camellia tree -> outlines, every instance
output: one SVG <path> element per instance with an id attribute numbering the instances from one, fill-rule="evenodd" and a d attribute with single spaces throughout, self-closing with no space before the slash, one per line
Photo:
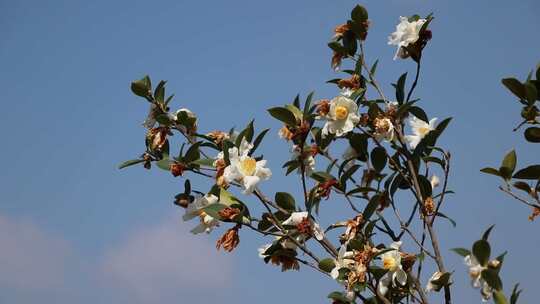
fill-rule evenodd
<path id="1" fill-rule="evenodd" d="M 173 112 L 169 107 L 173 97 L 165 94 L 165 80 L 154 86 L 148 76 L 131 83 L 131 91 L 149 102 L 149 113 L 143 125 L 148 129 L 145 140 L 146 150 L 139 158 L 122 163 L 119 168 L 140 164 L 147 169 L 156 166 L 184 179 L 184 192 L 175 195 L 175 204 L 186 210 L 182 219 L 197 221 L 192 233 L 210 233 L 217 227 L 227 227 L 215 246 L 231 253 L 240 243 L 240 231 L 249 231 L 274 240 L 258 250 L 263 261 L 279 267 L 284 271 L 308 267 L 340 283 L 343 289 L 328 294 L 333 303 L 428 303 L 440 294 L 435 303 L 452 303 L 452 282 L 457 279 L 446 267 L 437 232 L 438 219 L 455 222 L 443 212 L 445 199 L 452 192 L 448 188 L 451 154 L 437 143 L 452 119 L 430 118 L 414 94 L 420 75 L 423 52 L 433 35 L 429 27 L 433 15 L 401 17 L 395 31 L 389 36 L 388 43 L 396 47 L 395 60 L 412 60 L 417 64 L 414 80 L 408 85 L 406 72 L 393 84 L 395 95 L 386 95 L 376 79 L 377 62 L 368 63 L 364 49 L 370 26 L 367 9 L 356 5 L 346 23 L 337 26 L 328 45 L 332 51 L 331 68 L 344 74 L 343 78 L 328 80 L 339 89 L 334 98 L 315 100 L 313 92 L 305 98 L 298 96 L 289 104 L 268 109 L 268 113 L 282 125 L 278 136 L 291 144 L 291 158 L 282 165 L 284 176 L 296 172 L 302 190 L 299 198 L 277 189 L 271 194 L 261 192 L 259 185 L 276 176 L 258 150 L 269 129 L 256 132 L 253 120 L 242 130 L 201 132 L 200 118 L 185 107 Z M 489 241 L 490 227 L 470 249 L 456 248 L 452 250 L 463 256 L 473 287 L 479 288 L 481 298 L 499 303 L 517 303 L 520 292 L 517 285 L 506 296 L 499 276 L 506 253 L 492 257 Z M 503 177 L 501 189 L 534 208 L 534 215 L 538 214 L 539 165 L 529 167 L 514 173 L 516 158 L 513 152 L 506 157 L 500 169 L 488 168 L 482 171 Z M 524 123 L 538 124 L 539 81 L 529 77 L 524 84 L 514 78 L 502 81 L 522 102 Z M 342 220 L 327 227 L 320 226 L 319 204 L 324 200 L 342 201 L 350 207 L 350 212 L 342 215 Z M 525 130 L 525 137 L 532 142 L 540 142 L 539 128 L 532 127 Z M 205 176 L 209 182 L 203 185 L 191 186 L 189 175 Z M 170 138 L 175 134 L 180 135 L 179 153 L 172 155 Z M 527 192 L 532 201 L 521 198 L 513 192 L 513 188 Z M 343 151 L 333 156 L 330 147 Z M 522 180 L 537 181 L 535 186 Z"/>

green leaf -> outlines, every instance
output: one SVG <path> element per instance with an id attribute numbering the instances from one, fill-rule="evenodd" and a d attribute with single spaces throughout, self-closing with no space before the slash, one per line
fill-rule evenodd
<path id="1" fill-rule="evenodd" d="M 254 127 L 253 125 L 254 121 L 252 119 L 249 124 L 246 127 L 246 128 L 239 133 L 236 139 L 235 144 L 238 147 L 240 147 L 242 140 L 245 138 L 246 141 L 250 143 L 253 138 L 254 131 Z"/>
<path id="2" fill-rule="evenodd" d="M 156 164 L 158 167 L 164 170 L 168 171 L 170 170 L 170 166 L 173 162 L 174 161 L 168 158 L 164 158 L 164 159 L 159 160 Z"/>
<path id="3" fill-rule="evenodd" d="M 331 258 L 327 258 L 320 260 L 319 265 L 318 265 L 320 269 L 326 272 L 331 272 L 334 268 L 335 267 L 335 263 L 333 259 Z"/>
<path id="4" fill-rule="evenodd" d="M 377 59 L 372 66 L 370 70 L 370 74 L 373 76 L 375 76 L 376 71 L 379 60 Z"/>
<path id="5" fill-rule="evenodd" d="M 527 193 L 527 194 L 531 193 L 532 189 L 529 184 L 525 183 L 527 182 L 518 181 L 516 182 L 514 182 L 513 185 L 514 187 Z"/>
<path id="6" fill-rule="evenodd" d="M 295 201 L 294 197 L 290 194 L 286 192 L 277 192 L 275 195 L 275 201 L 277 205 L 286 210 L 290 211 L 294 211 L 295 209 Z"/>
<path id="7" fill-rule="evenodd" d="M 436 215 L 437 216 L 447 219 L 452 224 L 454 228 L 457 226 L 456 221 L 451 218 L 440 212 L 437 212 Z"/>
<path id="8" fill-rule="evenodd" d="M 463 257 L 465 257 L 471 254 L 470 250 L 463 248 L 451 248 L 453 249 L 449 249 L 452 251 Z"/>
<path id="9" fill-rule="evenodd" d="M 380 199 L 381 199 L 380 195 L 374 195 L 366 206 L 363 212 L 363 215 L 365 220 L 369 220 L 377 208 L 380 204 Z"/>
<path id="10" fill-rule="evenodd" d="M 514 174 L 513 178 L 519 179 L 523 179 L 534 180 L 540 179 L 540 165 L 532 165 L 518 171 Z"/>
<path id="11" fill-rule="evenodd" d="M 500 168 L 499 171 L 504 178 L 509 179 L 510 179 L 515 169 L 517 158 L 514 149 L 507 154 L 506 155 L 503 160 Z"/>
<path id="12" fill-rule="evenodd" d="M 131 89 L 134 94 L 141 97 L 147 97 L 150 95 L 151 85 L 150 79 L 147 75 L 142 78 L 142 79 L 134 81 L 131 84 Z"/>
<path id="13" fill-rule="evenodd" d="M 165 95 L 165 87 L 166 81 L 162 80 L 161 80 L 156 87 L 154 94 L 154 98 L 157 102 L 162 103 L 164 103 Z"/>
<path id="14" fill-rule="evenodd" d="M 210 216 L 216 219 L 220 220 L 222 219 L 220 215 L 219 217 L 219 212 L 228 206 L 220 203 L 213 203 L 215 204 L 211 204 L 204 208 L 203 209 L 204 212 Z"/>
<path id="15" fill-rule="evenodd" d="M 528 127 L 524 132 L 525 139 L 530 142 L 536 143 L 540 143 L 540 128 L 538 127 Z"/>
<path id="16" fill-rule="evenodd" d="M 134 160 L 129 160 L 122 163 L 118 166 L 118 169 L 121 169 L 134 165 L 144 162 L 146 160 L 140 159 L 132 159 Z"/>
<path id="17" fill-rule="evenodd" d="M 519 284 L 515 284 L 515 286 L 514 286 L 510 300 L 510 304 L 516 304 L 519 297 L 522 291 L 523 290 L 518 290 L 519 286 Z M 537 78 L 540 78 L 538 74 L 537 74 Z M 539 69 L 537 72 L 538 73 L 540 70 L 540 66 Z"/>
<path id="18" fill-rule="evenodd" d="M 273 108 L 267 109 L 271 116 L 281 121 L 290 126 L 296 126 L 297 123 L 295 115 L 288 109 L 283 107 L 275 107 Z"/>
<path id="19" fill-rule="evenodd" d="M 493 295 L 493 299 L 495 304 L 507 304 L 508 302 L 502 290 L 496 290 Z"/>
<path id="20" fill-rule="evenodd" d="M 213 167 L 214 161 L 216 160 L 209 158 L 202 158 L 195 160 L 190 163 L 193 164 L 208 167 Z"/>
<path id="21" fill-rule="evenodd" d="M 506 79 L 502 79 L 502 84 L 506 87 L 516 96 L 521 99 L 525 100 L 526 98 L 526 93 L 524 85 L 518 80 L 514 78 L 504 78 Z"/>
<path id="22" fill-rule="evenodd" d="M 311 174 L 311 177 L 319 182 L 324 182 L 335 179 L 332 175 L 326 172 L 322 171 L 318 171 Z"/>
<path id="23" fill-rule="evenodd" d="M 353 165 L 347 170 L 343 173 L 340 179 L 341 184 L 342 184 L 344 188 L 347 181 L 360 167 L 360 165 Z"/>
<path id="24" fill-rule="evenodd" d="M 495 225 L 492 225 L 483 233 L 482 238 L 483 240 L 487 241 L 491 232 Z"/>
<path id="25" fill-rule="evenodd" d="M 265 129 L 257 136 L 253 142 L 253 147 L 250 151 L 249 154 L 251 156 L 256 150 L 262 141 L 264 137 L 270 129 Z"/>
<path id="26" fill-rule="evenodd" d="M 480 170 L 480 171 L 484 173 L 493 175 L 501 177 L 501 174 L 497 169 L 489 167 L 487 167 Z"/>
<path id="27" fill-rule="evenodd" d="M 368 14 L 367 10 L 362 6 L 360 5 L 356 5 L 353 9 L 351 13 L 351 19 L 356 22 L 359 23 L 361 23 L 367 21 L 369 17 Z"/>
<path id="28" fill-rule="evenodd" d="M 429 122 L 429 120 L 425 112 L 422 108 L 415 106 L 411 106 L 408 111 L 408 112 L 412 114 L 418 118 L 426 122 Z"/>
<path id="29" fill-rule="evenodd" d="M 485 240 L 482 239 L 477 241 L 473 244 L 472 251 L 474 255 L 480 264 L 484 266 L 488 263 L 491 252 L 491 249 L 489 243 Z"/>
<path id="30" fill-rule="evenodd" d="M 191 145 L 189 149 L 186 152 L 185 156 L 183 157 L 183 161 L 186 163 L 190 163 L 200 158 L 199 145 L 200 147 L 201 142 L 196 142 L 195 144 Z"/>
<path id="31" fill-rule="evenodd" d="M 294 105 L 289 104 L 285 106 L 289 111 L 293 113 L 296 119 L 296 121 L 301 121 L 303 118 L 303 113 L 298 107 Z"/>
<path id="32" fill-rule="evenodd" d="M 526 96 L 525 96 L 527 101 L 529 102 L 529 105 L 533 105 L 535 102 L 538 96 L 538 92 L 535 85 L 530 82 L 528 82 L 524 84 L 524 85 Z"/>
<path id="33" fill-rule="evenodd" d="M 336 292 L 338 291 L 334 292 L 333 292 L 328 295 L 328 298 L 334 301 L 336 301 L 342 303 L 351 303 L 351 301 L 345 297 L 343 293 L 341 292 Z"/>
<path id="34" fill-rule="evenodd" d="M 375 147 L 371 152 L 371 162 L 374 168 L 377 172 L 381 172 L 384 168 L 386 165 L 387 161 L 387 157 L 386 150 L 382 147 Z"/>
<path id="35" fill-rule="evenodd" d="M 349 143 L 352 148 L 357 152 L 358 156 L 359 159 L 363 161 L 367 161 L 367 157 L 368 151 L 367 152 L 368 144 L 368 137 L 362 134 L 354 133 L 350 135 L 349 139 Z"/>
<path id="36" fill-rule="evenodd" d="M 396 86 L 396 100 L 397 100 L 399 104 L 403 104 L 405 97 L 405 86 L 407 75 L 407 73 L 405 73 L 401 75 L 397 82 Z"/>
<path id="37" fill-rule="evenodd" d="M 313 91 L 309 93 L 305 101 L 304 105 L 303 116 L 306 117 L 310 114 L 311 104 L 313 97 L 314 93 Z"/>
<path id="38" fill-rule="evenodd" d="M 488 285 L 494 289 L 499 291 L 502 290 L 502 282 L 497 272 L 493 269 L 488 268 L 482 271 L 481 276 L 488 284 Z"/>

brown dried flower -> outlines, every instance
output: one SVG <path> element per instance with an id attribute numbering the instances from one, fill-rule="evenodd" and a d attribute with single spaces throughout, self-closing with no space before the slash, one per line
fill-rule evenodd
<path id="1" fill-rule="evenodd" d="M 270 259 L 271 263 L 277 266 L 281 266 L 282 273 L 283 272 L 289 270 L 298 270 L 300 269 L 298 261 L 293 257 L 285 255 L 273 255 Z"/>
<path id="2" fill-rule="evenodd" d="M 531 215 L 529 216 L 529 220 L 532 221 L 534 221 L 536 217 L 540 216 L 540 208 L 536 207 L 533 207 L 533 209 Z"/>
<path id="3" fill-rule="evenodd" d="M 336 26 L 334 30 L 335 34 L 334 38 L 335 37 L 340 37 L 346 32 L 350 30 L 350 28 L 349 24 L 345 23 L 346 24 L 343 24 Z"/>
<path id="4" fill-rule="evenodd" d="M 312 225 L 310 219 L 307 217 L 300 222 L 300 223 L 296 225 L 296 227 L 299 233 L 309 235 L 311 235 L 312 231 Z"/>
<path id="5" fill-rule="evenodd" d="M 294 134 L 288 127 L 288 126 L 285 125 L 280 129 L 278 133 L 279 137 L 286 140 L 287 141 L 291 140 L 293 138 Z"/>
<path id="6" fill-rule="evenodd" d="M 151 150 L 161 150 L 167 141 L 167 137 L 170 133 L 170 132 L 169 128 L 165 127 L 156 127 L 158 128 L 153 128 L 148 131 L 147 136 L 148 141 Z"/>
<path id="7" fill-rule="evenodd" d="M 185 170 L 185 166 L 183 164 L 175 162 L 170 164 L 170 170 L 171 174 L 175 177 L 181 176 Z"/>
<path id="8" fill-rule="evenodd" d="M 336 71 L 338 71 L 341 65 L 342 60 L 344 57 L 345 56 L 339 53 L 334 51 L 331 62 L 331 67 Z"/>
<path id="9" fill-rule="evenodd" d="M 241 213 L 241 210 L 237 208 L 231 207 L 226 207 L 217 213 L 223 219 L 232 221 L 235 217 Z"/>
<path id="10" fill-rule="evenodd" d="M 217 146 L 222 147 L 223 141 L 228 139 L 230 138 L 229 134 L 222 131 L 215 130 L 205 135 L 212 139 Z"/>
<path id="11" fill-rule="evenodd" d="M 329 113 L 330 109 L 330 100 L 326 99 L 322 99 L 324 100 L 320 100 L 317 104 L 317 111 L 318 115 L 323 117 L 327 115 Z"/>
<path id="12" fill-rule="evenodd" d="M 427 215 L 433 215 L 435 211 L 436 208 L 435 203 L 432 197 L 430 196 L 426 198 L 424 202 L 424 214 Z"/>
<path id="13" fill-rule="evenodd" d="M 344 88 L 348 88 L 354 90 L 356 90 L 360 88 L 360 79 L 359 75 L 355 74 L 351 76 L 351 78 L 346 79 L 342 79 L 338 81 L 338 87 L 342 89 Z"/>
<path id="14" fill-rule="evenodd" d="M 217 241 L 216 246 L 216 250 L 220 250 L 222 246 L 224 250 L 228 252 L 232 252 L 238 245 L 240 241 L 238 233 L 239 227 L 239 225 L 236 226 L 226 231 L 221 238 Z"/>

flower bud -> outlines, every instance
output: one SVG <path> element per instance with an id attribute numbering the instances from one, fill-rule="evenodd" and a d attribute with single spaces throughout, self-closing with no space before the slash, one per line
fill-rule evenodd
<path id="1" fill-rule="evenodd" d="M 170 166 L 170 170 L 171 174 L 175 177 L 181 176 L 183 173 L 185 169 L 185 167 L 183 164 L 174 162 Z"/>

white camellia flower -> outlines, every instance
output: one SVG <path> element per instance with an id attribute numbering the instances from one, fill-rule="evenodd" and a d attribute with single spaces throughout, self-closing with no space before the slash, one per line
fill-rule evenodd
<path id="1" fill-rule="evenodd" d="M 228 184 L 234 181 L 240 182 L 244 188 L 243 194 L 251 194 L 255 189 L 255 188 L 260 181 L 269 179 L 271 177 L 272 173 L 270 169 L 265 167 L 267 161 L 265 160 L 256 161 L 255 159 L 248 155 L 252 147 L 252 144 L 241 144 L 240 150 L 236 147 L 231 148 L 228 150 L 229 154 L 230 165 L 224 169 L 223 177 Z"/>
<path id="2" fill-rule="evenodd" d="M 423 25 L 426 21 L 426 19 L 419 19 L 416 21 L 409 22 L 408 17 L 400 16 L 400 23 L 396 27 L 396 31 L 391 34 L 388 38 L 388 44 L 397 46 L 397 50 L 393 60 L 395 60 L 398 58 L 406 58 L 406 52 L 404 48 L 414 43 L 419 39 L 420 35 L 420 31 Z"/>
<path id="3" fill-rule="evenodd" d="M 354 253 L 351 251 L 346 251 L 347 244 L 343 244 L 340 248 L 337 259 L 334 260 L 335 267 L 332 270 L 330 274 L 333 279 L 337 280 L 339 276 L 339 270 L 342 268 L 351 268 L 354 264 L 355 262 L 354 257 Z"/>
<path id="4" fill-rule="evenodd" d="M 337 136 L 342 136 L 351 131 L 358 123 L 360 119 L 357 113 L 358 107 L 354 101 L 344 96 L 338 96 L 331 100 L 330 105 L 330 109 L 328 113 L 325 117 L 327 121 L 322 130 L 322 135 L 325 136 L 329 134 L 334 134 Z"/>
<path id="5" fill-rule="evenodd" d="M 203 232 L 210 233 L 213 229 L 215 227 L 219 225 L 219 221 L 204 212 L 204 208 L 210 205 L 218 202 L 218 197 L 212 194 L 207 194 L 207 195 L 196 198 L 192 203 L 188 205 L 182 220 L 186 221 L 190 220 L 196 217 L 200 217 L 200 224 L 190 231 L 194 234 L 198 234 Z"/>
<path id="6" fill-rule="evenodd" d="M 407 279 L 407 275 L 403 269 L 401 263 L 401 256 L 399 250 L 401 246 L 401 242 L 393 242 L 390 246 L 391 250 L 386 252 L 381 255 L 382 263 L 383 268 L 388 271 L 381 279 L 379 283 L 378 288 L 379 292 L 384 295 L 388 292 L 388 288 L 391 286 L 397 286 L 396 282 L 402 286 L 406 285 Z"/>
<path id="7" fill-rule="evenodd" d="M 315 159 L 311 153 L 307 153 L 305 152 L 303 153 L 307 156 L 303 159 L 306 176 L 310 176 L 312 174 L 311 173 L 315 171 Z M 298 145 L 294 145 L 292 149 L 292 156 L 291 160 L 298 160 L 300 156 L 301 150 L 299 146 Z M 299 174 L 303 173 L 300 167 L 298 167 L 297 172 Z"/>
<path id="8" fill-rule="evenodd" d="M 487 267 L 480 264 L 476 258 L 472 255 L 467 255 L 464 259 L 465 264 L 469 267 L 469 273 L 471 280 L 471 285 L 475 288 L 481 288 L 482 301 L 487 302 L 491 298 L 493 294 L 493 290 L 488 284 L 481 276 L 483 270 L 487 269 Z"/>
<path id="9" fill-rule="evenodd" d="M 281 223 L 284 225 L 296 226 L 301 223 L 306 219 L 310 220 L 311 228 L 312 232 L 316 239 L 320 241 L 324 239 L 324 233 L 322 229 L 320 228 L 319 224 L 312 220 L 309 216 L 308 212 L 305 211 L 301 212 L 293 212 L 290 216 L 290 217 Z"/>
<path id="10" fill-rule="evenodd" d="M 244 137 L 241 142 L 240 147 L 237 152 L 241 155 L 247 155 L 253 147 L 253 144 L 249 143 Z M 216 167 L 218 160 L 223 160 L 224 158 L 224 154 L 221 150 L 217 155 L 215 160 L 214 163 L 214 167 Z M 232 134 L 230 138 L 233 142 L 235 141 L 238 134 Z"/>
<path id="11" fill-rule="evenodd" d="M 433 118 L 428 123 L 414 116 L 412 116 L 408 121 L 414 135 L 405 135 L 405 139 L 409 144 L 412 149 L 415 149 L 420 142 L 427 134 L 435 129 L 435 123 L 438 118 Z"/>

